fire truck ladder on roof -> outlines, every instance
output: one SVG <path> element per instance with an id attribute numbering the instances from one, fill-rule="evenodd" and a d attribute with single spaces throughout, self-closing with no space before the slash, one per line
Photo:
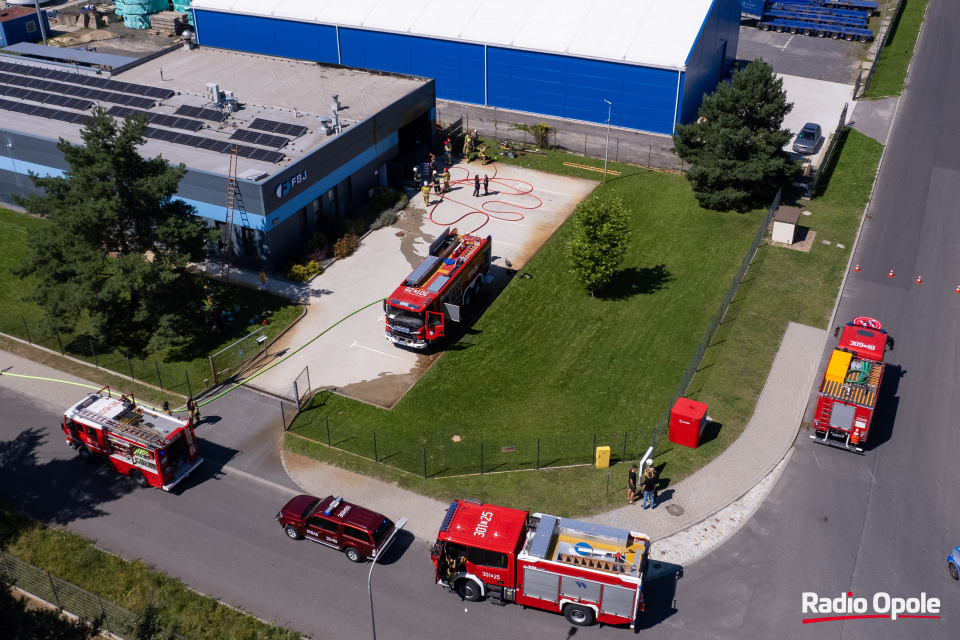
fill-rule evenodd
<path id="1" fill-rule="evenodd" d="M 148 443 L 157 447 L 162 448 L 166 447 L 168 443 L 166 439 L 156 434 L 145 428 L 132 424 L 125 423 L 97 414 L 86 409 L 82 409 L 78 411 L 78 415 L 95 423 L 105 425 L 117 432 Z"/>
<path id="2" fill-rule="evenodd" d="M 221 277 L 229 282 L 229 274 L 233 251 L 234 226 L 234 214 L 239 211 L 241 228 L 249 228 L 249 222 L 237 181 L 238 148 L 235 144 L 231 149 L 228 176 L 226 213 L 223 240 Z"/>

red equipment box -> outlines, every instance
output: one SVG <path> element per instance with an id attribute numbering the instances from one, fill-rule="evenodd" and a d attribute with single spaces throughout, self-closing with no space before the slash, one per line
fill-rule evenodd
<path id="1" fill-rule="evenodd" d="M 706 416 L 708 405 L 700 402 L 684 398 L 679 398 L 671 411 L 670 419 L 669 440 L 674 443 L 693 448 L 698 447 L 707 420 Z"/>

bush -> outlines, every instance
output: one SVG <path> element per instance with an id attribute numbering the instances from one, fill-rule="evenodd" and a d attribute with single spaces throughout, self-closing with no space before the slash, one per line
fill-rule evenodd
<path id="1" fill-rule="evenodd" d="M 401 191 L 392 189 L 386 186 L 380 186 L 375 188 L 369 202 L 369 206 L 373 211 L 378 212 L 383 211 L 392 207 L 399 201 L 404 194 Z"/>
<path id="2" fill-rule="evenodd" d="M 345 221 L 345 235 L 351 235 L 362 236 L 367 230 L 367 224 L 365 220 L 361 219 L 349 219 Z"/>
<path id="3" fill-rule="evenodd" d="M 304 282 L 315 275 L 321 274 L 324 271 L 317 261 L 311 260 L 305 265 L 294 265 L 290 270 L 288 274 L 289 279 L 296 282 Z"/>
<path id="4" fill-rule="evenodd" d="M 375 221 L 371 225 L 371 230 L 375 230 L 383 227 L 392 225 L 397 221 L 398 217 L 397 213 L 392 209 L 387 209 L 381 213 Z"/>
<path id="5" fill-rule="evenodd" d="M 342 259 L 347 257 L 353 253 L 359 246 L 359 237 L 355 234 L 347 234 L 335 243 L 333 254 L 336 259 Z"/>
<path id="6" fill-rule="evenodd" d="M 326 235 L 320 232 L 315 232 L 306 240 L 305 245 L 306 253 L 312 253 L 318 250 L 325 249 L 330 244 Z"/>

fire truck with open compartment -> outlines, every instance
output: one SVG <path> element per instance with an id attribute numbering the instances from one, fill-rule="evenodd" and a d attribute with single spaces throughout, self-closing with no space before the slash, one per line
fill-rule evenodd
<path id="1" fill-rule="evenodd" d="M 183 420 L 138 405 L 132 396 L 113 397 L 105 387 L 96 393 L 92 393 L 65 411 L 62 427 L 68 446 L 77 450 L 80 457 L 89 462 L 104 461 L 116 471 L 133 479 L 142 487 L 152 486 L 168 491 L 185 478 L 202 463 L 191 420 Z"/>
<path id="2" fill-rule="evenodd" d="M 386 339 L 396 344 L 423 350 L 434 344 L 445 335 L 448 321 L 460 322 L 464 309 L 478 300 L 480 290 L 491 265 L 492 238 L 458 234 L 457 230 L 448 228 L 432 243 L 425 258 L 384 303 Z"/>
<path id="3" fill-rule="evenodd" d="M 487 596 L 494 604 L 505 605 L 509 602 L 562 614 L 572 624 L 583 627 L 596 622 L 608 624 L 629 624 L 632 629 L 644 604 L 642 589 L 647 570 L 651 540 L 643 534 L 607 526 L 491 505 L 469 500 L 461 500 L 450 504 L 431 554 L 438 583 L 452 589 L 465 600 L 476 601 Z"/>
<path id="4" fill-rule="evenodd" d="M 858 317 L 843 327 L 838 346 L 833 350 L 819 389 L 815 417 L 813 422 L 814 434 L 810 436 L 817 442 L 850 450 L 858 453 L 862 452 L 861 446 L 867 439 L 876 406 L 885 366 L 883 360 L 887 347 L 892 347 L 893 341 L 877 319 L 866 317 Z"/>

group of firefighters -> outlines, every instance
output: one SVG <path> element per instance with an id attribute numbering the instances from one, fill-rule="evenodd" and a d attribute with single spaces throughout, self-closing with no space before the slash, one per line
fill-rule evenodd
<path id="1" fill-rule="evenodd" d="M 451 176 L 449 168 L 452 164 L 453 149 L 451 139 L 447 138 L 444 143 L 444 153 L 445 165 L 442 173 L 438 173 L 436 166 L 436 158 L 432 153 L 428 155 L 424 163 L 414 167 L 414 184 L 423 185 L 420 189 L 424 199 L 425 206 L 429 207 L 431 187 L 436 194 L 449 192 Z M 473 161 L 472 152 L 478 141 L 478 131 L 467 131 L 464 138 L 462 157 L 469 163 Z M 483 166 L 492 160 L 487 154 L 487 146 L 481 143 L 477 149 L 477 157 Z"/>

